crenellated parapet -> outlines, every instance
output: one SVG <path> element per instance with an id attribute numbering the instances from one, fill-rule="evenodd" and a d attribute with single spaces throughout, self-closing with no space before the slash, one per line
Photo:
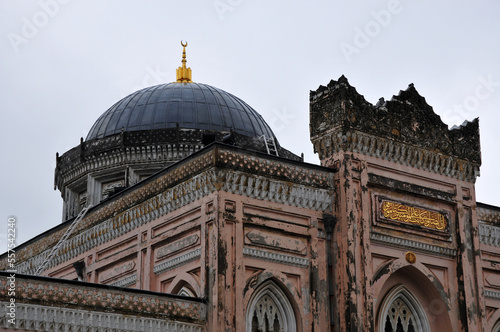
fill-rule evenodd
<path id="1" fill-rule="evenodd" d="M 381 98 L 375 106 L 370 103 L 350 85 L 345 77 L 341 76 L 337 82 L 333 80 L 326 86 L 321 86 L 315 91 L 310 91 L 310 136 L 315 149 L 323 163 L 334 154 L 341 151 L 355 152 L 376 157 L 413 167 L 471 182 L 478 176 L 481 160 L 478 118 L 470 122 L 465 121 L 461 126 L 449 129 L 422 96 L 418 93 L 413 84 L 388 101 Z"/>

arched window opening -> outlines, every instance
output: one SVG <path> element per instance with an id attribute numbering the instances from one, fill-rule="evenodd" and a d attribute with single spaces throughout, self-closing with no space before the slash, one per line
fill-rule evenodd
<path id="1" fill-rule="evenodd" d="M 500 332 L 500 320 L 498 320 L 494 327 L 493 326 L 492 332 Z"/>
<path id="2" fill-rule="evenodd" d="M 273 281 L 268 281 L 264 283 L 255 291 L 250 300 L 247 308 L 246 321 L 246 330 L 249 332 L 296 332 L 296 321 L 293 309 L 288 299 L 281 289 Z"/>
<path id="3" fill-rule="evenodd" d="M 418 301 L 404 286 L 401 285 L 394 288 L 387 296 L 381 309 L 381 314 L 379 318 L 380 325 L 378 330 L 386 332 L 401 332 L 430 331 L 430 326 L 428 320 L 422 307 Z"/>

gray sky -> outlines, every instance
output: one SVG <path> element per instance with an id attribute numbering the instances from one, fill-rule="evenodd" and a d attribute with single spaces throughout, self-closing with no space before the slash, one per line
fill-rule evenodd
<path id="1" fill-rule="evenodd" d="M 498 37 L 500 30 L 500 3 L 496 1 L 442 1 L 436 2 L 402 1 L 263 1 L 251 0 L 157 1 L 0 0 L 0 79 L 2 159 L 0 165 L 0 223 L 13 214 L 17 219 L 19 244 L 61 222 L 62 202 L 59 192 L 52 190 L 56 151 L 62 154 L 79 143 L 80 137 L 85 137 L 95 120 L 119 99 L 141 88 L 175 80 L 175 69 L 180 65 L 181 53 L 180 40 L 187 40 L 188 65 L 193 69 L 193 81 L 209 84 L 227 91 L 243 99 L 263 116 L 273 129 L 281 144 L 297 154 L 304 153 L 307 162 L 318 163 L 309 140 L 309 92 L 344 74 L 369 102 L 376 103 L 380 97 L 389 99 L 412 83 L 447 125 L 460 124 L 466 119 L 480 118 L 482 157 L 481 176 L 476 183 L 477 201 L 500 206 L 498 156 L 500 121 L 500 46 Z"/>

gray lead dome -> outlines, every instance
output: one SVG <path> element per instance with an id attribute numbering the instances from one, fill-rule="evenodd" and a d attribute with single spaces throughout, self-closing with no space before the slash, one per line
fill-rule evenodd
<path id="1" fill-rule="evenodd" d="M 168 83 L 146 88 L 133 93 L 119 101 L 106 111 L 95 123 L 87 136 L 86 141 L 107 137 L 122 132 L 122 127 L 125 132 L 174 128 L 178 125 L 182 129 L 194 129 L 225 132 L 233 131 L 239 134 L 250 137 L 259 137 L 264 135 L 268 138 L 276 139 L 272 131 L 260 114 L 243 101 L 232 94 L 206 84 L 196 83 Z"/>

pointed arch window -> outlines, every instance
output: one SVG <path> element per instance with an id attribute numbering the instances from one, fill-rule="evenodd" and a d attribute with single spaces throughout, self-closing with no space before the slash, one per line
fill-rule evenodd
<path id="1" fill-rule="evenodd" d="M 407 290 L 404 286 L 401 285 L 396 287 L 387 295 L 380 312 L 379 323 L 379 331 L 390 332 L 414 332 L 421 331 L 425 332 L 430 331 L 430 326 L 424 310 L 421 305 L 412 293 Z"/>
<path id="2" fill-rule="evenodd" d="M 498 320 L 494 327 L 493 326 L 492 332 L 500 332 L 500 320 Z"/>
<path id="3" fill-rule="evenodd" d="M 253 294 L 249 302 L 246 315 L 246 332 L 296 332 L 296 321 L 293 309 L 288 299 L 282 290 L 272 281 L 267 281 L 260 286 Z"/>

